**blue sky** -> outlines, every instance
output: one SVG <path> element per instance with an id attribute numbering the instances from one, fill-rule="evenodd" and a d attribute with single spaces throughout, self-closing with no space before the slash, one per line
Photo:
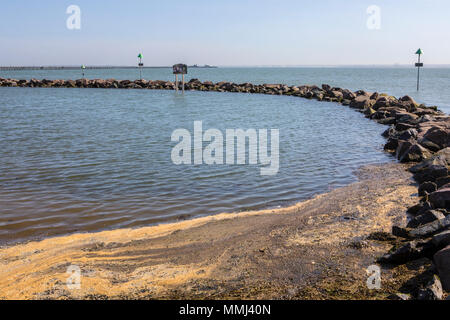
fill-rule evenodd
<path id="1" fill-rule="evenodd" d="M 137 52 L 143 52 L 145 65 L 169 65 L 179 62 L 228 66 L 273 65 L 301 65 L 408 64 L 415 62 L 414 52 L 420 47 L 425 51 L 424 60 L 427 64 L 450 64 L 450 0 L 323 0 L 319 1 L 305 0 L 226 0 L 155 1 L 151 0 L 105 1 L 63 0 L 20 1 L 2 1 L 0 8 L 0 65 L 135 65 Z M 67 8 L 71 4 L 81 7 L 81 30 L 70 30 L 66 28 Z M 381 30 L 371 30 L 367 28 L 367 9 L 372 4 L 381 8 Z"/>

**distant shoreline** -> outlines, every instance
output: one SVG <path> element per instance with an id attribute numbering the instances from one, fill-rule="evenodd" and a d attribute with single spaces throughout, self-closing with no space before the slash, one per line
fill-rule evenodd
<path id="1" fill-rule="evenodd" d="M 362 69 L 366 68 L 399 69 L 414 68 L 414 64 L 409 64 L 376 65 L 255 65 L 251 66 L 243 65 L 227 65 L 221 66 L 203 65 L 205 66 L 194 65 L 188 66 L 189 68 L 200 69 L 232 68 L 347 68 Z M 0 71 L 9 71 L 32 70 L 79 70 L 81 66 L 0 66 Z M 86 66 L 86 69 L 94 70 L 97 69 L 138 69 L 138 66 Z M 425 67 L 431 69 L 440 69 L 438 68 L 450 69 L 450 64 L 426 64 Z M 143 69 L 163 69 L 172 68 L 172 66 L 144 66 Z"/>
<path id="2" fill-rule="evenodd" d="M 30 70 L 79 70 L 81 66 L 7 66 L 0 66 L 0 70 L 5 71 Z M 89 70 L 98 69 L 138 69 L 138 66 L 86 66 L 85 69 L 91 69 Z M 143 69 L 159 69 L 172 68 L 172 66 L 151 66 L 145 67 L 144 65 Z M 213 68 L 219 68 L 216 66 L 189 66 L 189 68 L 200 68 L 204 69 Z"/>

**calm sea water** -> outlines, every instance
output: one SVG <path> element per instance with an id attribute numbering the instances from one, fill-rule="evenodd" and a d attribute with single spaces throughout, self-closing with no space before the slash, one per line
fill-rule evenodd
<path id="1" fill-rule="evenodd" d="M 126 227 L 138 227 L 225 212 L 284 206 L 356 181 L 353 171 L 364 164 L 394 161 L 381 150 L 384 140 L 380 135 L 385 127 L 365 118 L 359 113 L 337 104 L 291 97 L 209 92 L 187 92 L 183 95 L 170 91 L 44 88 L 0 88 L 0 240 L 2 244 L 76 232 L 94 231 Z M 278 128 L 280 132 L 280 170 L 276 176 L 260 176 L 259 166 L 239 165 L 215 165 L 175 166 L 171 160 L 172 143 L 171 136 L 174 129 L 185 128 L 192 132 L 194 120 L 202 120 L 204 129 L 263 128 Z M 440 93 L 439 87 L 448 85 L 449 69 L 428 70 L 434 73 L 434 93 L 424 90 L 420 97 L 407 90 L 399 89 L 410 70 L 400 69 L 383 70 L 339 69 L 259 69 L 193 69 L 191 76 L 203 80 L 266 83 L 328 83 L 348 88 L 384 91 L 395 94 L 411 94 L 419 100 L 432 103 L 446 100 L 447 92 Z M 80 78 L 76 71 L 20 71 L 0 75 L 17 78 Z M 135 70 L 87 70 L 93 78 L 133 78 Z M 172 79 L 168 69 L 145 69 L 145 78 Z M 369 81 L 370 74 L 378 76 L 377 80 Z"/>

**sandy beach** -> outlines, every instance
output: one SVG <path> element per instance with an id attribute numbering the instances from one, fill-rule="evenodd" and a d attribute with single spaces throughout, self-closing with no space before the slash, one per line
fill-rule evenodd
<path id="1" fill-rule="evenodd" d="M 2 299 L 176 299 L 184 298 L 211 299 L 382 299 L 397 291 L 405 280 L 412 279 L 423 270 L 406 265 L 382 271 L 382 290 L 369 290 L 366 285 L 367 277 L 366 269 L 393 245 L 390 241 L 367 240 L 376 232 L 389 232 L 393 224 L 403 224 L 406 218 L 405 210 L 416 202 L 417 188 L 404 164 L 390 164 L 364 167 L 358 172 L 359 182 L 287 208 L 232 214 L 224 214 L 152 227 L 70 235 L 0 249 L 0 290 Z M 81 288 L 72 290 L 67 287 L 67 269 L 71 264 L 81 268 Z"/>

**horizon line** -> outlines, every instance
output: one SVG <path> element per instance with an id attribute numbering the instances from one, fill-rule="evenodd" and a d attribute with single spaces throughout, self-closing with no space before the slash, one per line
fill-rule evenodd
<path id="1" fill-rule="evenodd" d="M 194 65 L 187 65 L 191 68 L 207 69 L 210 68 L 281 68 L 293 68 L 322 67 L 392 67 L 414 67 L 414 63 L 409 64 L 325 64 L 289 65 Z M 0 69 L 23 68 L 80 68 L 80 65 L 0 65 Z M 100 65 L 95 64 L 91 65 L 83 65 L 87 68 L 140 68 L 136 65 Z M 169 65 L 156 65 L 154 66 L 145 66 L 142 68 L 173 68 Z M 425 64 L 425 66 L 436 67 L 450 67 L 450 63 L 448 64 Z"/>

